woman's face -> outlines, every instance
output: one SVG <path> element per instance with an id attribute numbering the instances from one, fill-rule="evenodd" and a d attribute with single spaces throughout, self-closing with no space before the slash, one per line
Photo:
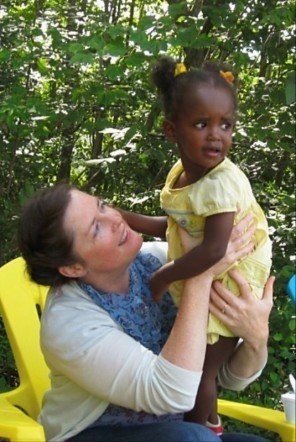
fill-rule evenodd
<path id="1" fill-rule="evenodd" d="M 92 275 L 124 271 L 136 256 L 142 244 L 142 240 L 141 236 L 130 228 L 118 211 L 107 205 L 100 199 L 77 190 L 71 190 L 71 198 L 65 214 L 64 226 L 67 232 L 73 236 L 73 243 L 74 253 L 82 259 L 84 268 L 87 274 L 91 273 Z"/>

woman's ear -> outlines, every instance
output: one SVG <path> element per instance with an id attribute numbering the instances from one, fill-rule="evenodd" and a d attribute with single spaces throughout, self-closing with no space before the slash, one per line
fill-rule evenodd
<path id="1" fill-rule="evenodd" d="M 75 263 L 75 264 L 64 266 L 59 267 L 58 269 L 59 273 L 66 277 L 71 278 L 79 278 L 83 276 L 87 273 L 87 269 L 81 264 L 79 263 Z"/>
<path id="2" fill-rule="evenodd" d="M 166 134 L 167 139 L 173 142 L 176 142 L 175 129 L 174 123 L 171 121 L 167 119 L 165 119 L 163 125 L 163 129 L 165 136 Z"/>

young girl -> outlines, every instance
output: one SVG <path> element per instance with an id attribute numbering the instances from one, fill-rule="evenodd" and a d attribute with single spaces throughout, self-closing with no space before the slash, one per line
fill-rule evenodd
<path id="1" fill-rule="evenodd" d="M 264 286 L 269 274 L 271 263 L 271 245 L 268 235 L 268 225 L 262 210 L 255 199 L 249 182 L 243 172 L 226 157 L 231 146 L 237 106 L 234 76 L 231 72 L 214 64 L 206 64 L 203 69 L 187 71 L 185 65 L 163 56 L 158 62 L 153 72 L 152 78 L 160 93 L 165 113 L 164 130 L 167 138 L 175 143 L 179 149 L 180 158 L 168 174 L 165 185 L 161 193 L 161 204 L 168 216 L 166 237 L 169 245 L 168 262 L 155 273 L 151 281 L 151 286 L 155 299 L 159 300 L 164 291 L 168 288 L 176 304 L 179 304 L 184 279 L 191 277 L 204 271 L 224 256 L 232 227 L 247 213 L 252 212 L 256 225 L 254 236 L 255 249 L 250 256 L 236 264 L 241 273 L 246 277 L 255 297 L 261 298 Z M 236 344 L 237 340 L 222 323 L 210 314 L 208 324 L 208 344 L 202 379 L 194 409 L 186 415 L 186 420 L 208 425 L 218 434 L 222 434 L 222 426 L 217 411 L 216 377 L 219 367 L 228 359 Z M 164 230 L 165 222 L 163 218 L 153 219 L 134 214 L 126 214 L 127 220 L 133 228 L 141 232 L 161 236 Z M 184 255 L 179 235 L 180 227 L 186 230 L 192 238 L 192 250 Z M 236 285 L 225 271 L 219 278 L 231 291 L 238 293 Z M 226 304 L 222 309 L 223 313 L 231 315 L 231 311 Z"/>

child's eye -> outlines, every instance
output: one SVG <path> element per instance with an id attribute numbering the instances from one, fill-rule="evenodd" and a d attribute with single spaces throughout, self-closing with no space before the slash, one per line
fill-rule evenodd
<path id="1" fill-rule="evenodd" d="M 196 123 L 195 126 L 197 129 L 204 129 L 202 128 L 206 127 L 206 122 L 201 121 L 201 122 Z"/>
<path id="2" fill-rule="evenodd" d="M 227 122 L 223 123 L 221 125 L 222 130 L 226 131 L 230 129 L 232 126 L 232 124 Z"/>

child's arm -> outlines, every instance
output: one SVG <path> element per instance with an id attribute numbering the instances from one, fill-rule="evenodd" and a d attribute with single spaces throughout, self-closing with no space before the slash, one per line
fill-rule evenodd
<path id="1" fill-rule="evenodd" d="M 235 212 L 229 212 L 206 217 L 204 232 L 204 238 L 202 243 L 183 255 L 182 257 L 174 261 L 168 263 L 161 267 L 153 276 L 151 280 L 151 287 L 154 299 L 159 301 L 163 293 L 173 281 L 190 278 L 203 272 L 220 260 L 225 254 L 233 225 Z"/>
<path id="2" fill-rule="evenodd" d="M 161 238 L 165 238 L 165 235 L 167 227 L 167 216 L 152 216 L 144 215 L 132 212 L 129 212 L 122 209 L 117 209 L 132 229 L 138 232 L 155 237 Z"/>

